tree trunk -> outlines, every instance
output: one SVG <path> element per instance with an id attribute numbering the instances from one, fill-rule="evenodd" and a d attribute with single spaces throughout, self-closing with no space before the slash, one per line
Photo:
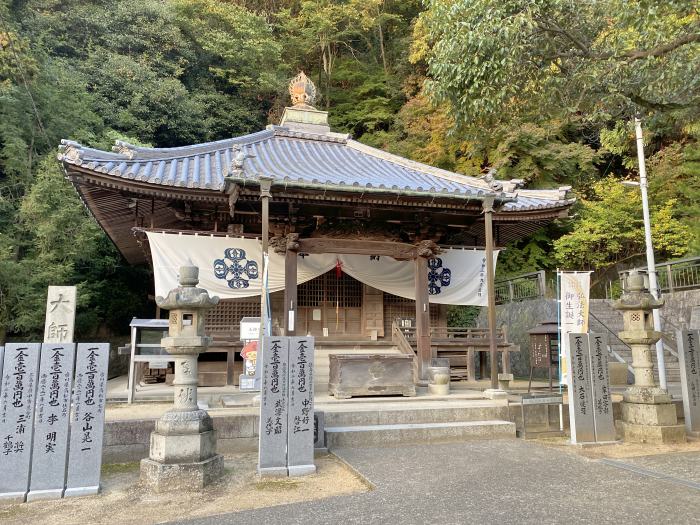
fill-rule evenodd
<path id="1" fill-rule="evenodd" d="M 382 24 L 378 24 L 378 33 L 379 37 L 380 53 L 382 61 L 384 72 L 388 81 L 388 69 L 385 51 L 383 32 Z"/>

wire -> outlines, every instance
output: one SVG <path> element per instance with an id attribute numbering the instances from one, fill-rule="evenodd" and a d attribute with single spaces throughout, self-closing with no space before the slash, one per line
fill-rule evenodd
<path id="1" fill-rule="evenodd" d="M 2 15 L 0 13 L 0 24 L 2 24 L 2 29 L 6 36 L 11 51 L 17 63 L 22 82 L 29 98 L 33 109 L 39 129 L 49 149 L 51 149 L 52 145 L 44 126 L 37 106 L 34 98 L 31 92 L 25 73 L 24 65 L 20 56 L 15 48 L 13 40 L 10 35 L 10 32 Z"/>

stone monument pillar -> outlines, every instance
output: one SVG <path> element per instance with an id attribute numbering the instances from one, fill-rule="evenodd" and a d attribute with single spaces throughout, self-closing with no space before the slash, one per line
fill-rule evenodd
<path id="1" fill-rule="evenodd" d="M 676 408 L 667 392 L 656 385 L 653 372 L 655 343 L 661 338 L 662 334 L 654 330 L 652 311 L 663 306 L 663 300 L 658 300 L 645 288 L 643 275 L 633 271 L 627 278 L 626 291 L 619 300 L 615 302 L 614 308 L 623 311 L 624 331 L 619 333 L 619 338 L 631 347 L 635 382 L 623 393 L 621 429 L 624 441 L 655 443 L 673 443 L 685 441 L 685 433 L 683 425 L 677 425 Z"/>
<path id="2" fill-rule="evenodd" d="M 156 302 L 160 308 L 169 310 L 169 335 L 163 339 L 161 344 L 175 359 L 174 393 L 174 407 L 163 415 L 156 423 L 155 431 L 151 435 L 149 458 L 141 461 L 141 479 L 156 492 L 164 491 L 200 488 L 220 477 L 223 472 L 223 457 L 216 453 L 216 437 L 211 418 L 206 411 L 198 409 L 197 398 L 198 375 L 197 370 L 197 356 L 206 349 L 210 341 L 204 334 L 205 311 L 219 303 L 219 297 L 209 297 L 207 290 L 198 287 L 198 268 L 193 266 L 180 267 L 180 286 L 170 291 L 166 297 L 157 297 Z"/>

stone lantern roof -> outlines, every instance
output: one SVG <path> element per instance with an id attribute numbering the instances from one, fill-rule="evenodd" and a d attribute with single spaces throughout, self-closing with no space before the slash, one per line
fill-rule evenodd
<path id="1" fill-rule="evenodd" d="M 168 295 L 164 298 L 160 296 L 156 297 L 156 302 L 159 307 L 167 310 L 188 308 L 191 309 L 207 309 L 219 304 L 219 296 L 210 296 L 207 290 L 196 286 L 199 281 L 198 277 L 199 269 L 195 266 L 184 266 L 179 269 L 179 287 L 169 291 Z"/>
<path id="2" fill-rule="evenodd" d="M 626 289 L 619 300 L 614 303 L 614 308 L 621 310 L 649 310 L 661 308 L 664 303 L 664 299 L 656 299 L 645 286 L 643 275 L 634 269 L 628 276 L 626 280 Z"/>

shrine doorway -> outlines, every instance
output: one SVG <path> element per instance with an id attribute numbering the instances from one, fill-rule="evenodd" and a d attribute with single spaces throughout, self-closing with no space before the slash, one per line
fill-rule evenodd
<path id="1" fill-rule="evenodd" d="M 299 285 L 297 294 L 298 310 L 298 331 L 320 337 L 343 338 L 349 337 L 354 338 L 365 335 L 363 328 L 363 284 L 344 273 L 331 270 L 325 274 Z"/>

